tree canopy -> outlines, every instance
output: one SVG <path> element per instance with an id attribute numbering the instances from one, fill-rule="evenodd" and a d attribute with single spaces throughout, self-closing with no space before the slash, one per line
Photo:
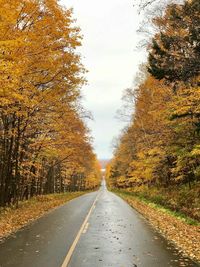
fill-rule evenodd
<path id="1" fill-rule="evenodd" d="M 199 83 L 200 71 L 199 67 L 200 59 L 200 45 L 199 41 L 200 25 L 200 2 L 196 0 L 186 1 L 182 4 L 171 4 L 167 6 L 165 11 L 162 16 L 156 16 L 153 21 L 157 28 L 157 30 L 148 48 L 149 54 L 147 66 L 148 73 L 144 72 L 146 76 L 131 92 L 127 90 L 127 97 L 134 96 L 135 100 L 131 117 L 131 121 L 129 125 L 119 138 L 118 145 L 114 152 L 114 156 L 107 168 L 107 178 L 111 186 L 122 188 L 128 188 L 139 187 L 145 185 L 149 186 L 156 185 L 167 187 L 170 185 L 191 184 L 199 180 L 200 174 L 200 144 L 199 140 L 200 128 L 200 92 Z"/>
<path id="2" fill-rule="evenodd" d="M 75 24 L 72 14 L 72 10 L 62 7 L 56 0 L 32 1 L 21 0 L 11 1 L 0 0 L 0 96 L 0 128 L 1 132 L 0 143 L 0 205 L 10 204 L 37 194 L 60 192 L 67 190 L 77 190 L 96 187 L 99 182 L 99 167 L 91 143 L 90 133 L 84 121 L 84 111 L 81 105 L 81 87 L 85 82 L 84 74 L 85 69 L 81 62 L 81 57 L 77 49 L 81 44 L 82 37 L 79 29 Z"/>

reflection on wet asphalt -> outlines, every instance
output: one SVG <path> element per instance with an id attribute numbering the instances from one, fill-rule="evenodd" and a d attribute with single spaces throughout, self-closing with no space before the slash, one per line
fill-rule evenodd
<path id="1" fill-rule="evenodd" d="M 71 201 L 59 208 L 49 213 L 5 240 L 0 246 L 0 267 L 60 267 L 83 221 L 96 197 L 97 191 L 77 198 Z"/>
<path id="2" fill-rule="evenodd" d="M 135 211 L 121 199 L 112 193 L 108 192 L 104 185 L 100 194 L 100 195 L 95 208 L 90 218 L 86 231 L 84 231 L 72 257 L 69 267 L 137 267 L 144 267 L 195 266 L 199 266 L 188 259 L 181 256 L 176 249 L 157 233 L 156 233 L 141 215 Z"/>
<path id="3" fill-rule="evenodd" d="M 73 200 L 59 208 L 49 213 L 10 237 L 0 244 L 0 267 L 61 267 L 64 259 L 86 216 L 92 205 L 97 194 L 99 194 L 99 198 L 72 256 L 69 267 L 161 267 L 196 266 L 200 266 L 186 258 L 183 258 L 173 246 L 167 243 L 167 241 L 154 231 L 144 218 L 121 199 L 112 193 L 108 192 L 104 182 L 99 192 L 92 193 L 85 195 Z"/>

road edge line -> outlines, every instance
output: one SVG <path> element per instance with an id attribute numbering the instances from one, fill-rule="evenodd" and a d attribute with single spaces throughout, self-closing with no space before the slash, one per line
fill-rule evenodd
<path id="1" fill-rule="evenodd" d="M 62 267 L 67 267 L 69 263 L 75 249 L 78 242 L 85 227 L 94 208 L 100 194 L 99 192 L 95 199 L 86 217 L 85 218 L 85 219 L 78 232 L 70 248 L 61 266 Z"/>

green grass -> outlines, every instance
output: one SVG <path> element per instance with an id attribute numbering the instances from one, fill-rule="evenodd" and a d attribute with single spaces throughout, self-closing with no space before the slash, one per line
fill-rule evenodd
<path id="1" fill-rule="evenodd" d="M 162 196 L 158 195 L 150 198 L 146 197 L 147 196 L 142 193 L 136 192 L 131 192 L 124 190 L 115 189 L 113 190 L 112 188 L 112 191 L 120 196 L 124 197 L 128 198 L 126 197 L 134 198 L 152 207 L 179 219 L 187 224 L 191 225 L 200 226 L 200 224 L 198 221 L 198 220 L 192 218 L 180 211 L 173 210 L 167 207 L 163 204 L 164 202 Z"/>

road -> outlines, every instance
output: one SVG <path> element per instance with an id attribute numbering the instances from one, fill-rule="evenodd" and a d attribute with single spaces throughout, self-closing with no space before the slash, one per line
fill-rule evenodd
<path id="1" fill-rule="evenodd" d="M 0 267 L 86 267 L 157 267 L 200 266 L 188 259 L 181 256 L 178 251 L 153 229 L 143 217 L 120 198 L 107 190 L 104 184 L 98 192 L 89 193 L 71 201 L 61 207 L 56 209 L 9 237 L 4 242 L 0 244 Z"/>

